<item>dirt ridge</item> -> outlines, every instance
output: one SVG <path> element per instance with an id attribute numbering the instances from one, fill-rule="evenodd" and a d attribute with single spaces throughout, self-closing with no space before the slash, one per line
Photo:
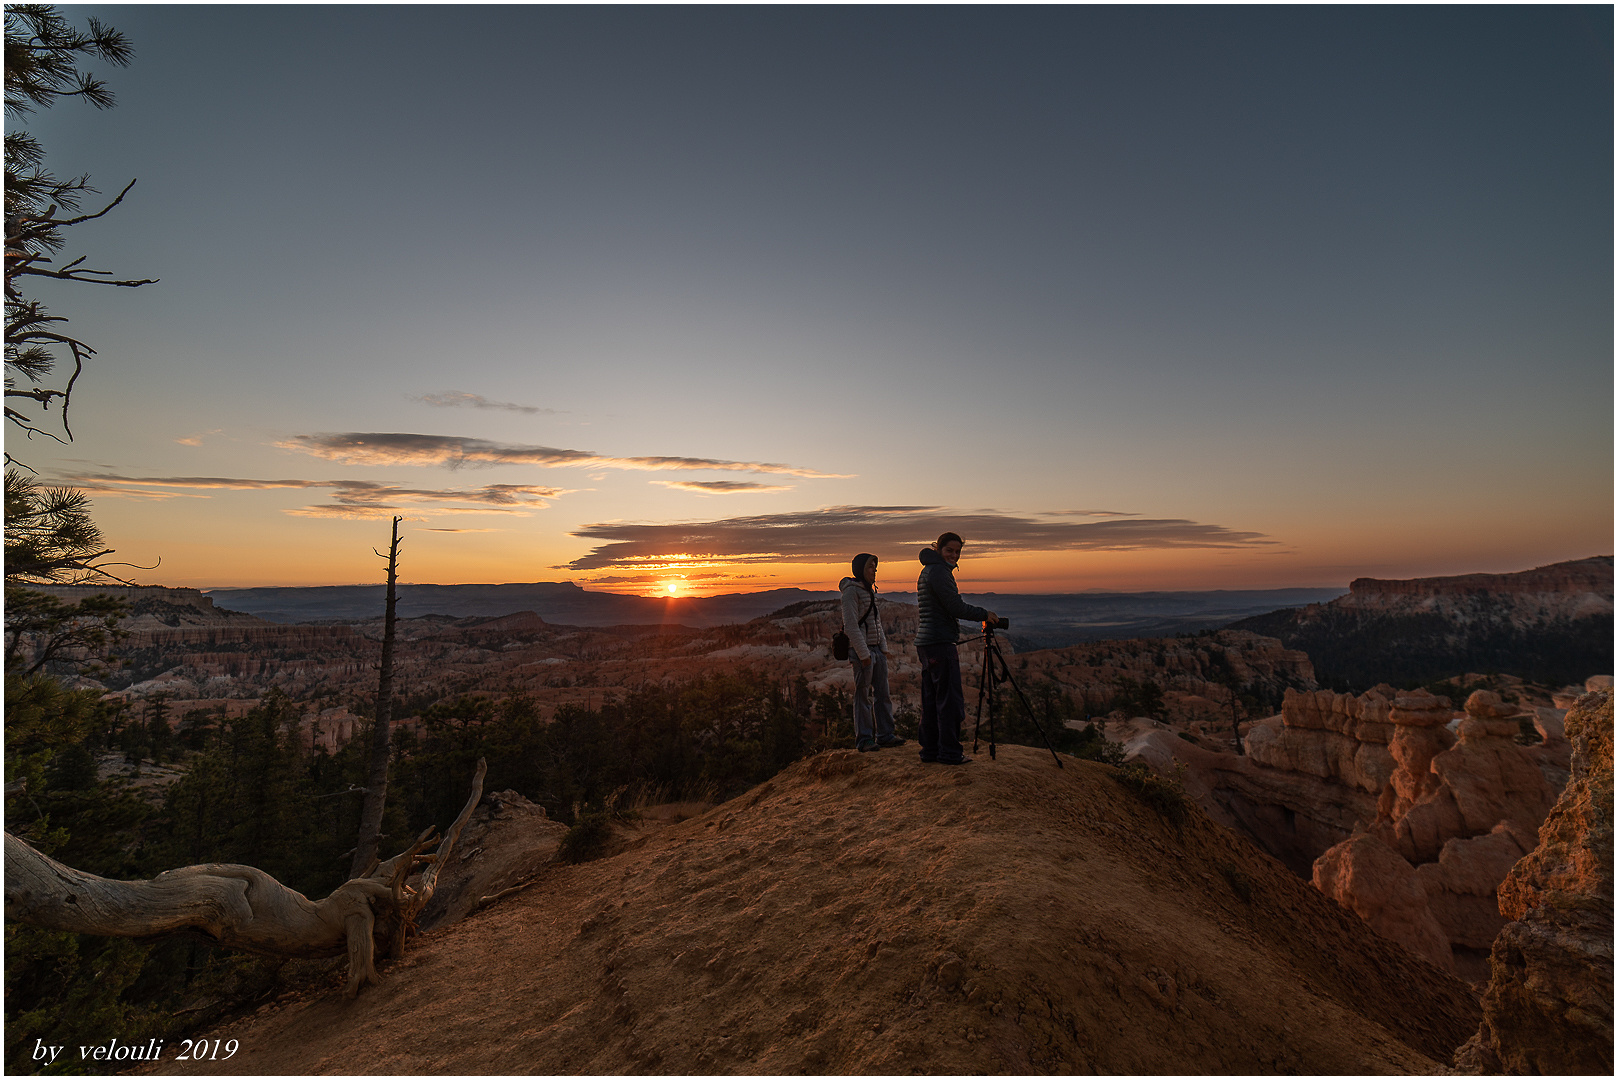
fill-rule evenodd
<path id="1" fill-rule="evenodd" d="M 580 866 L 554 867 L 532 888 L 423 939 L 356 1002 L 327 991 L 269 1007 L 207 1037 L 239 1040 L 241 1051 L 205 1070 L 256 1073 L 1045 1073 L 1431 1073 L 1478 1026 L 1479 1009 L 1467 986 L 1386 940 L 1192 805 L 1178 828 L 1124 789 L 1112 768 L 1007 745 L 965 767 L 922 766 L 909 747 L 869 755 L 837 750 L 812 757 L 703 816 L 643 834 L 618 855 Z"/>

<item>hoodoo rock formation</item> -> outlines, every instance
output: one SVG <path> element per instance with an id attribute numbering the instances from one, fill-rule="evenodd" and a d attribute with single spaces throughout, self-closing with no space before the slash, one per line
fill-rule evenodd
<path id="1" fill-rule="evenodd" d="M 1525 710 L 1483 690 L 1472 695 L 1459 722 L 1447 700 L 1422 692 L 1402 694 L 1385 685 L 1361 695 L 1287 692 L 1281 715 L 1253 724 L 1245 739 L 1246 756 L 1213 752 L 1161 726 L 1135 733 L 1125 744 L 1128 755 L 1166 773 L 1182 762 L 1184 787 L 1211 816 L 1256 838 L 1266 849 L 1384 934 L 1448 970 L 1479 980 L 1486 976 L 1485 954 L 1504 921 L 1496 909 L 1496 886 L 1527 851 L 1566 774 L 1569 750 L 1556 709 Z M 1543 738 L 1531 747 L 1516 742 L 1525 722 Z"/>
<path id="2" fill-rule="evenodd" d="M 1286 691 L 1281 714 L 1253 723 L 1244 738 L 1244 755 L 1213 751 L 1184 738 L 1164 724 L 1142 731 L 1111 725 L 1109 735 L 1124 740 L 1127 756 L 1163 772 L 1172 772 L 1177 762 L 1187 767 L 1182 782 L 1204 810 L 1226 825 L 1248 833 L 1301 876 L 1308 877 L 1316 857 L 1376 818 L 1379 798 L 1390 783 L 1397 764 L 1388 745 L 1394 729 L 1388 718 L 1395 690 L 1381 687 L 1359 697 L 1327 691 Z"/>
<path id="3" fill-rule="evenodd" d="M 1485 973 L 1483 956 L 1504 923 L 1498 912 L 1496 889 L 1509 870 L 1534 844 L 1534 835 L 1556 796 L 1535 759 L 1543 753 L 1516 744 L 1522 710 L 1491 692 L 1478 691 L 1467 700 L 1465 717 L 1450 734 L 1447 701 L 1422 693 L 1398 697 L 1387 714 L 1393 729 L 1388 748 L 1397 766 L 1379 798 L 1377 818 L 1365 831 L 1325 852 L 1313 865 L 1314 884 L 1381 932 L 1440 965 L 1480 979 Z"/>
<path id="4" fill-rule="evenodd" d="M 1611 690 L 1584 696 L 1565 719 L 1572 750 L 1572 778 L 1538 833 L 1538 846 L 1513 867 L 1499 888 L 1499 912 L 1511 921 L 1496 937 L 1490 956 L 1491 978 L 1483 999 L 1483 1019 L 1478 1032 L 1456 1055 L 1456 1067 L 1475 1073 L 1558 1074 L 1611 1074 L 1613 1067 L 1613 919 L 1614 887 L 1613 718 Z"/>

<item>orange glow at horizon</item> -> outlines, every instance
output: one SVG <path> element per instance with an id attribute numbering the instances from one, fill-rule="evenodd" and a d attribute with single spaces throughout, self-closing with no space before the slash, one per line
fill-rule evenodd
<path id="1" fill-rule="evenodd" d="M 1264 531 L 1287 541 L 1265 550 L 1195 549 L 995 552 L 987 543 L 968 547 L 955 577 L 963 593 L 1069 593 L 1093 590 L 1125 592 L 1346 586 L 1354 577 L 1408 578 L 1469 573 L 1506 573 L 1611 551 L 1611 521 L 1596 506 L 1579 515 L 1526 518 L 1522 530 L 1433 529 L 1446 515 L 1410 523 L 1370 514 L 1328 523 L 1306 520 L 1294 526 L 1261 522 Z M 519 530 L 466 534 L 411 528 L 410 561 L 402 576 L 409 583 L 569 581 L 588 591 L 684 599 L 795 588 L 830 595 L 850 569 L 845 561 L 776 561 L 750 557 L 610 566 L 594 571 L 568 570 L 564 563 L 579 554 L 573 545 L 537 546 Z M 256 528 L 248 517 L 216 516 L 181 540 L 165 538 L 158 527 L 172 527 L 174 513 L 149 520 L 141 507 L 133 522 L 110 522 L 135 562 L 154 563 L 162 556 L 162 569 L 136 576 L 142 583 L 194 588 L 293 587 L 379 582 L 373 524 L 338 523 L 318 543 L 301 522 L 271 521 L 276 528 Z M 915 589 L 918 545 L 878 544 L 878 589 L 907 594 Z"/>

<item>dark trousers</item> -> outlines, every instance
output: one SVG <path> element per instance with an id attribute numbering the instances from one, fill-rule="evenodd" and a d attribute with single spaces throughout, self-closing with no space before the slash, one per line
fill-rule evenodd
<path id="1" fill-rule="evenodd" d="M 958 761 L 964 756 L 959 733 L 965 716 L 965 708 L 957 646 L 953 643 L 917 645 L 921 666 L 921 714 L 919 730 L 920 756 L 923 761 Z"/>

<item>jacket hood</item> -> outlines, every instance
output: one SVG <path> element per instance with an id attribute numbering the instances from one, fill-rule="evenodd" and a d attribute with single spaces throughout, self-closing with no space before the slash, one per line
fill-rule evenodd
<path id="1" fill-rule="evenodd" d="M 941 565 L 949 567 L 949 565 L 940 552 L 931 547 L 920 549 L 919 560 L 925 566 Z"/>
<path id="2" fill-rule="evenodd" d="M 875 592 L 865 581 L 849 576 L 844 576 L 839 583 L 839 590 L 845 590 L 851 587 L 858 588 L 865 591 Z"/>

